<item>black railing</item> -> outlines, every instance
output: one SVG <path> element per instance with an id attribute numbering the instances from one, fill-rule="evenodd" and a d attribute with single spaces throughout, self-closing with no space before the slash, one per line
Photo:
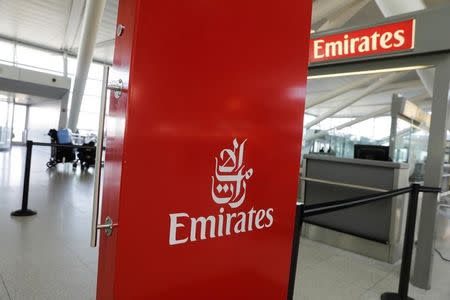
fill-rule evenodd
<path id="1" fill-rule="evenodd" d="M 95 149 L 95 146 L 79 145 L 66 144 L 46 143 L 27 141 L 26 144 L 26 158 L 25 163 L 24 178 L 22 200 L 22 204 L 20 209 L 12 212 L 10 216 L 31 216 L 37 214 L 37 212 L 28 208 L 29 185 L 30 181 L 30 176 L 31 162 L 33 146 L 47 146 L 59 148 L 85 149 Z"/>
<path id="2" fill-rule="evenodd" d="M 384 293 L 381 297 L 382 300 L 410 300 L 408 294 L 412 256 L 413 252 L 418 202 L 420 192 L 431 193 L 438 193 L 442 190 L 439 188 L 427 187 L 416 184 L 412 184 L 410 187 L 359 197 L 310 205 L 305 205 L 301 203 L 297 205 L 293 242 L 289 283 L 288 290 L 288 300 L 292 300 L 294 295 L 295 282 L 296 276 L 301 232 L 304 218 L 333 212 L 357 206 L 359 206 L 405 194 L 409 194 L 409 200 L 406 221 L 399 285 L 397 293 Z"/>

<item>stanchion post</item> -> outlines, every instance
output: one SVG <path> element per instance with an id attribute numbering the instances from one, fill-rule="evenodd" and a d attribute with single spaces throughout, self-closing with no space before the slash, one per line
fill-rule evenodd
<path id="1" fill-rule="evenodd" d="M 410 274 L 413 250 L 414 245 L 415 233 L 415 229 L 417 214 L 418 201 L 420 190 L 420 184 L 412 184 L 411 189 L 408 206 L 406 225 L 403 249 L 401 269 L 400 276 L 398 293 L 386 293 L 381 296 L 381 300 L 414 300 L 408 296 L 408 292 L 410 279 Z"/>
<path id="2" fill-rule="evenodd" d="M 28 202 L 29 186 L 30 176 L 31 162 L 33 145 L 33 141 L 27 141 L 26 144 L 26 157 L 24 175 L 23 191 L 22 202 L 22 206 L 20 210 L 17 210 L 11 213 L 11 216 L 31 216 L 37 214 L 37 212 L 32 210 L 28 209 Z"/>
<path id="3" fill-rule="evenodd" d="M 296 208 L 295 223 L 293 238 L 293 243 L 292 247 L 291 260 L 290 273 L 288 289 L 288 295 L 287 300 L 293 300 L 295 286 L 295 282 L 297 270 L 298 257 L 302 227 L 303 223 L 304 207 L 304 203 L 299 203 Z"/>

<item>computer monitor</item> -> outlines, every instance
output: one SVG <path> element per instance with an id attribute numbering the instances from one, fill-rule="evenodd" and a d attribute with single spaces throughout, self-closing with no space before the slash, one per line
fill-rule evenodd
<path id="1" fill-rule="evenodd" d="M 387 146 L 369 145 L 364 145 L 356 144 L 354 147 L 354 158 L 357 159 L 365 159 L 383 161 L 392 161 L 389 157 L 389 147 Z"/>

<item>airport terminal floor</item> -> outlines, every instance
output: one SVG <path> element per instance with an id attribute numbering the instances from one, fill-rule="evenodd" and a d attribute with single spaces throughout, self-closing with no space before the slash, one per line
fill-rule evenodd
<path id="1" fill-rule="evenodd" d="M 74 172 L 71 164 L 59 165 L 55 169 L 47 170 L 45 165 L 50 155 L 48 148 L 34 148 L 31 171 L 29 208 L 37 210 L 38 214 L 32 217 L 16 218 L 9 216 L 10 212 L 19 208 L 21 203 L 23 172 L 25 157 L 25 147 L 12 147 L 10 152 L 0 152 L 0 187 L 2 194 L 0 201 L 0 235 L 2 239 L 0 250 L 0 300 L 76 300 L 95 299 L 98 249 L 89 246 L 91 220 L 93 176 L 92 169 L 81 172 L 80 167 Z M 392 265 L 306 239 L 302 238 L 300 244 L 298 269 L 295 296 L 295 300 L 377 300 L 383 292 L 397 290 L 400 263 Z M 431 292 L 410 286 L 410 296 L 422 300 L 439 300 L 450 299 L 450 288 L 448 276 L 450 269 L 450 263 L 444 261 L 436 254 L 434 260 L 434 273 Z M 444 238 L 435 245 L 445 257 L 450 257 L 450 226 Z"/>

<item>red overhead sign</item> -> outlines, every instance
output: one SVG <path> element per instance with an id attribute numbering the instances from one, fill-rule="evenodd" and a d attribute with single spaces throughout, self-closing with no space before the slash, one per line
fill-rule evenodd
<path id="1" fill-rule="evenodd" d="M 414 48 L 415 26 L 415 19 L 409 20 L 347 32 L 319 37 L 310 41 L 310 63 L 336 60 L 377 55 L 382 54 L 409 50 Z"/>

